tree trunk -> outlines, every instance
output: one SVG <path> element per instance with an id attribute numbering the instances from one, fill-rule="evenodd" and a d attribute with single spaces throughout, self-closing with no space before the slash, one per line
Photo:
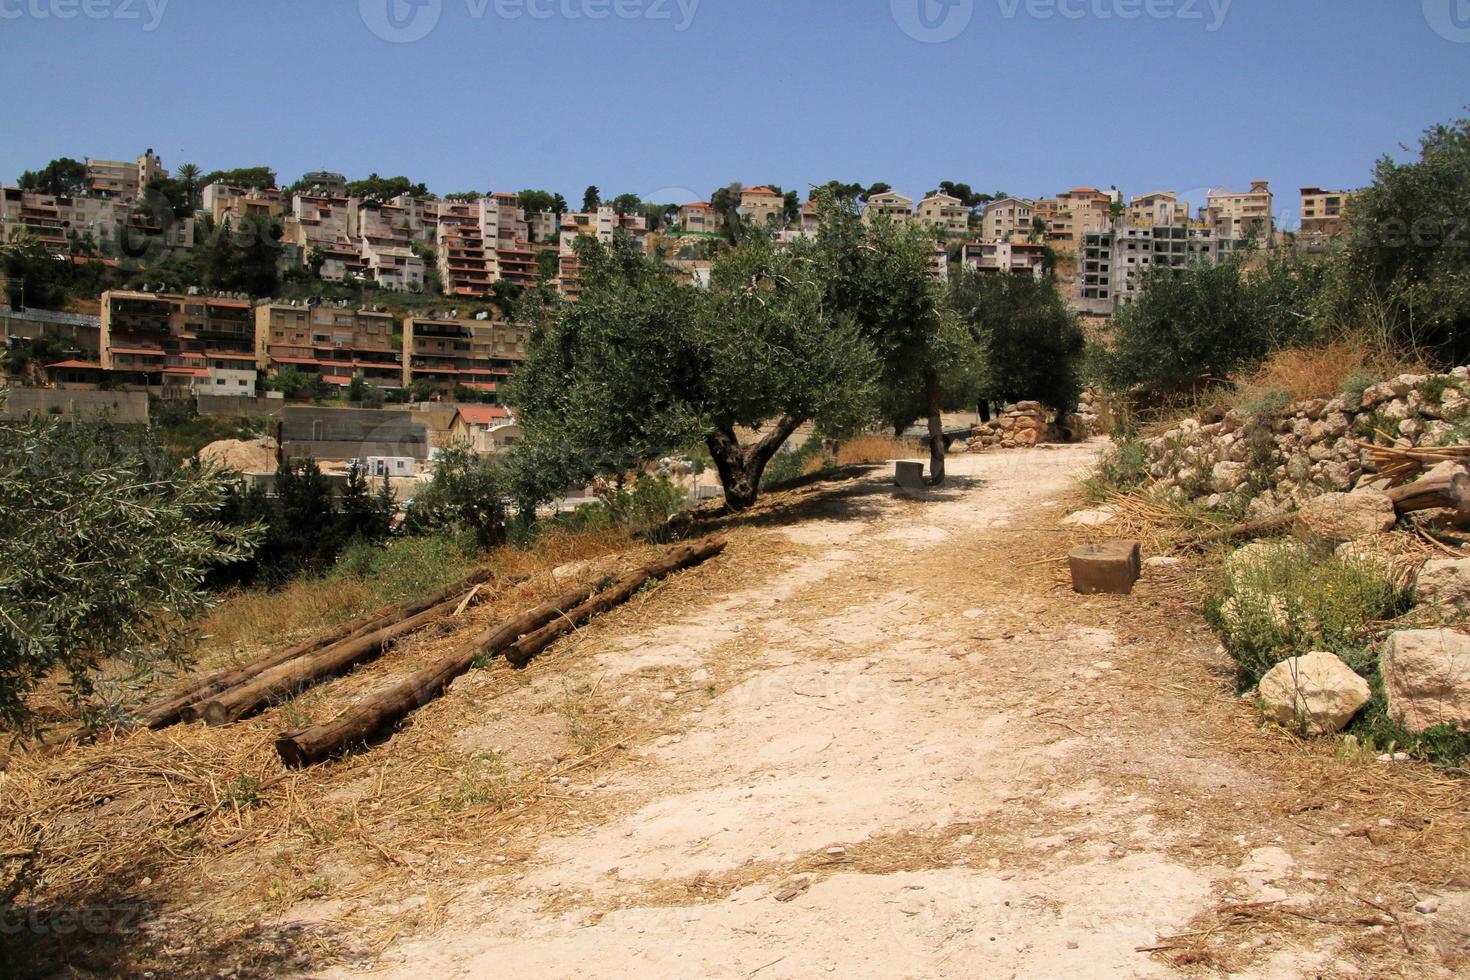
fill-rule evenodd
<path id="1" fill-rule="evenodd" d="M 1426 510 L 1446 508 L 1456 512 L 1456 523 L 1463 525 L 1470 516 L 1470 465 L 1452 464 L 1438 466 L 1416 482 L 1387 490 L 1387 495 L 1393 500 L 1397 512 L 1401 515 Z"/>
<path id="2" fill-rule="evenodd" d="M 938 368 L 930 367 L 925 370 L 926 396 L 930 442 L 930 459 L 931 473 L 929 482 L 931 486 L 942 486 L 946 479 L 945 465 L 946 447 L 943 429 L 942 406 L 942 390 Z"/>
<path id="3" fill-rule="evenodd" d="M 353 637 L 265 671 L 246 683 L 229 689 L 206 701 L 190 705 L 184 712 L 185 721 L 203 719 L 211 726 L 233 722 L 263 709 L 271 699 L 281 696 L 292 696 L 315 682 L 344 673 L 353 667 L 378 657 L 395 641 L 432 625 L 452 615 L 463 600 L 456 597 L 418 614 L 373 632 Z"/>
<path id="4" fill-rule="evenodd" d="M 732 426 L 724 426 L 707 436 L 707 443 L 724 491 L 727 507 L 733 512 L 743 511 L 753 506 L 758 497 L 761 479 L 769 461 L 804 420 L 782 417 L 761 440 L 752 446 L 741 447 Z"/>
<path id="5" fill-rule="evenodd" d="M 626 601 L 646 583 L 700 563 L 720 553 L 727 546 L 724 537 L 715 536 L 674 548 L 663 558 L 619 580 L 614 586 L 594 596 L 591 589 L 569 592 L 548 603 L 483 632 L 436 663 L 422 669 L 346 711 L 331 722 L 277 738 L 276 748 L 286 766 L 301 767 L 323 761 L 345 748 L 364 741 L 441 695 L 452 681 L 469 670 L 477 660 L 504 650 L 507 661 L 519 667 L 592 615 Z"/>
<path id="6" fill-rule="evenodd" d="M 530 635 L 522 637 L 505 650 L 505 658 L 513 667 L 522 668 L 562 635 L 573 630 L 597 615 L 625 603 L 647 583 L 664 578 L 677 571 L 698 565 L 722 553 L 728 543 L 723 535 L 714 535 L 675 548 L 659 560 L 628 574 L 606 589 L 598 593 Z"/>
<path id="7" fill-rule="evenodd" d="M 981 399 L 978 405 L 980 422 L 987 425 L 991 420 L 991 413 L 988 399 Z"/>
<path id="8" fill-rule="evenodd" d="M 300 768 L 321 762 L 348 746 L 362 742 L 440 696 L 453 680 L 470 670 L 475 661 L 504 647 L 526 633 L 533 631 L 584 601 L 591 595 L 591 588 L 564 594 L 551 602 L 521 614 L 494 628 L 484 631 L 437 662 L 410 675 L 389 688 L 354 706 L 331 721 L 299 732 L 282 734 L 274 743 L 282 760 L 288 767 Z"/>
<path id="9" fill-rule="evenodd" d="M 354 620 L 308 641 L 276 652 L 240 668 L 217 671 L 197 680 L 164 699 L 140 708 L 134 718 L 138 725 L 152 729 L 167 727 L 182 720 L 185 709 L 228 689 L 245 683 L 268 670 L 330 646 L 372 633 L 457 597 L 494 577 L 490 569 L 481 569 L 461 581 L 430 596 L 398 603 Z"/>

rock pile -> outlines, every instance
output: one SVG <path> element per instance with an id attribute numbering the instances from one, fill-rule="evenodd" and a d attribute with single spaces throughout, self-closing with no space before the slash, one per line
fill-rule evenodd
<path id="1" fill-rule="evenodd" d="M 995 420 L 974 427 L 967 445 L 970 451 L 980 451 L 992 448 L 1030 448 L 1042 443 L 1063 438 L 1065 434 L 1056 429 L 1050 422 L 1050 414 L 1039 402 L 1026 401 L 1010 406 Z"/>
<path id="2" fill-rule="evenodd" d="M 209 444 L 199 451 L 198 458 L 204 464 L 241 473 L 275 473 L 277 466 L 277 441 L 270 436 L 250 441 L 224 440 Z"/>
<path id="3" fill-rule="evenodd" d="M 1400 446 L 1422 448 L 1453 445 L 1470 438 L 1470 368 L 1459 367 L 1447 375 L 1404 375 L 1354 394 L 1289 404 L 1276 411 L 1250 413 L 1237 409 L 1210 423 L 1190 418 L 1160 436 L 1143 440 L 1146 472 L 1156 480 L 1156 491 L 1171 499 L 1214 509 L 1240 510 L 1257 519 L 1299 508 L 1308 499 L 1327 493 L 1373 486 L 1377 478 L 1367 469 L 1367 454 L 1358 441 L 1391 438 Z"/>

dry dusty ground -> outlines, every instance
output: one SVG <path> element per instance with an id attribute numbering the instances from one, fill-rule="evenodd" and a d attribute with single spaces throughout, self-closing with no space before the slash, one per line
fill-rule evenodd
<path id="1" fill-rule="evenodd" d="M 615 977 L 1455 976 L 1470 970 L 1470 790 L 1416 764 L 1389 765 L 1263 728 L 1199 616 L 1197 561 L 1150 571 L 1132 598 L 1074 596 L 1055 558 L 1086 533 L 1060 526 L 1081 500 L 1073 479 L 1097 449 L 1071 446 L 953 458 L 947 488 L 913 497 L 894 491 L 889 468 L 776 496 L 727 526 L 731 546 L 720 558 L 663 584 L 562 642 L 520 674 L 498 663 L 464 677 L 392 739 L 325 767 L 284 774 L 270 745 L 275 732 L 325 717 L 461 637 L 441 634 L 410 642 L 379 663 L 235 727 L 139 733 L 72 752 L 11 778 L 36 794 L 31 819 L 70 857 L 52 875 L 82 900 L 98 888 L 149 908 L 149 921 L 111 960 L 85 959 L 82 970 L 101 975 Z M 146 832 L 154 842 L 123 862 L 114 844 Z M 499 606 L 479 610 L 461 633 L 507 612 Z"/>
<path id="2" fill-rule="evenodd" d="M 516 819 L 494 873 L 434 899 L 433 929 L 390 937 L 377 958 L 338 965 L 332 975 L 851 977 L 1149 976 L 1182 973 L 1258 976 L 1451 975 L 1470 968 L 1470 878 L 1462 791 L 1425 771 L 1348 758 L 1265 731 L 1233 691 L 1224 660 L 1193 608 L 1190 565 L 1154 571 L 1131 599 L 1074 597 L 1051 560 L 1071 539 L 1058 525 L 1078 497 L 1072 480 L 1095 450 L 1076 446 L 951 459 L 952 487 L 917 497 L 896 494 L 886 472 L 798 495 L 757 515 L 723 560 L 734 592 L 707 577 L 702 593 L 655 610 L 634 628 L 595 627 L 533 668 L 523 699 L 581 690 L 589 713 L 655 711 L 624 723 L 638 732 L 555 782 L 562 790 Z M 517 727 L 507 719 L 462 733 L 463 746 L 512 751 Z M 1434 897 L 1440 911 L 1424 916 L 1414 906 Z"/>

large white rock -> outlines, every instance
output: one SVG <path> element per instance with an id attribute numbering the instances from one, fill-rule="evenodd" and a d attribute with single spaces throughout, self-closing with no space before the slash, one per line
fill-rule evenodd
<path id="1" fill-rule="evenodd" d="M 1062 522 L 1063 526 L 1074 527 L 1100 527 L 1114 522 L 1118 519 L 1117 510 L 1107 507 L 1096 509 L 1078 511 L 1065 518 Z"/>
<path id="2" fill-rule="evenodd" d="M 1446 559 L 1430 561 L 1420 570 L 1415 588 L 1415 597 L 1418 604 L 1435 607 L 1447 615 L 1462 615 L 1470 610 L 1470 559 Z"/>
<path id="3" fill-rule="evenodd" d="M 1390 634 L 1380 663 L 1391 717 L 1413 732 L 1420 732 L 1442 725 L 1453 725 L 1465 729 L 1470 728 L 1470 637 L 1450 630 L 1413 630 Z"/>
<path id="4" fill-rule="evenodd" d="M 1278 724 L 1310 734 L 1331 734 L 1342 730 L 1371 698 L 1371 690 L 1367 682 L 1331 652 L 1318 652 L 1284 661 L 1265 674 L 1259 685 L 1258 694 L 1265 715 Z"/>
<path id="5" fill-rule="evenodd" d="M 1393 500 L 1383 493 L 1370 490 L 1360 490 L 1352 493 L 1329 493 L 1308 500 L 1303 506 L 1298 516 L 1298 523 L 1304 531 L 1333 543 L 1341 543 L 1357 540 L 1392 530 L 1397 520 Z"/>

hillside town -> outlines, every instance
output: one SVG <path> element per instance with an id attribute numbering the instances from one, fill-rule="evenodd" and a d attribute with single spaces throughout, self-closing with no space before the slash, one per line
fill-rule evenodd
<path id="1" fill-rule="evenodd" d="M 867 3 L 704 3 L 699 0 L 260 0 L 244 5 L 135 0 L 0 0 L 0 77 L 12 82 L 0 149 L 0 980 L 420 980 L 427 977 L 941 980 L 1078 977 L 1464 980 L 1470 961 L 1470 113 L 1463 103 L 1470 0 L 1250 4 L 1219 0 L 877 0 Z"/>
<path id="2" fill-rule="evenodd" d="M 581 292 L 576 243 L 584 235 L 605 244 L 622 234 L 698 282 L 708 282 L 710 247 L 729 239 L 731 223 L 770 230 L 781 244 L 817 234 L 818 202 L 763 186 L 725 188 L 720 208 L 705 200 L 653 206 L 635 198 L 602 204 L 591 187 L 585 211 L 528 210 L 514 193 L 459 195 L 449 200 L 403 192 L 381 200 L 350 193 L 346 177 L 325 171 L 305 174 L 293 192 L 215 180 L 197 189 L 198 208 L 174 208 L 160 195 L 171 174 L 151 148 L 134 161 L 86 159 L 77 188 L 64 195 L 0 186 L 0 239 L 33 239 L 60 261 L 147 268 L 157 258 L 191 250 L 202 228 L 269 227 L 278 273 L 310 268 L 321 283 L 351 284 L 382 292 L 384 303 L 215 295 L 196 285 L 177 295 L 163 288 L 105 291 L 97 315 L 62 315 L 25 306 L 0 310 L 4 336 L 52 335 L 76 346 L 75 355 L 44 365 L 52 381 L 65 386 L 130 385 L 159 393 L 171 391 L 256 397 L 263 377 L 287 368 L 344 389 L 355 375 L 403 400 L 460 396 L 495 403 L 495 392 L 526 353 L 526 329 L 506 321 L 500 300 L 507 285 L 518 291 L 545 282 L 569 303 Z M 1213 263 L 1242 249 L 1286 247 L 1320 253 L 1338 236 L 1349 192 L 1302 188 L 1299 231 L 1280 230 L 1269 181 L 1255 181 L 1247 191 L 1214 190 L 1196 213 L 1172 191 L 1125 197 L 1119 190 L 1081 187 L 1042 199 L 976 194 L 963 184 L 913 200 L 883 185 L 853 190 L 866 221 L 915 222 L 934 231 L 931 275 L 944 281 L 954 267 L 989 275 L 1056 276 L 1071 309 L 1084 315 L 1109 316 L 1135 296 L 1144 269 Z M 444 303 L 417 316 L 386 313 L 392 293 L 422 293 L 436 285 Z"/>

